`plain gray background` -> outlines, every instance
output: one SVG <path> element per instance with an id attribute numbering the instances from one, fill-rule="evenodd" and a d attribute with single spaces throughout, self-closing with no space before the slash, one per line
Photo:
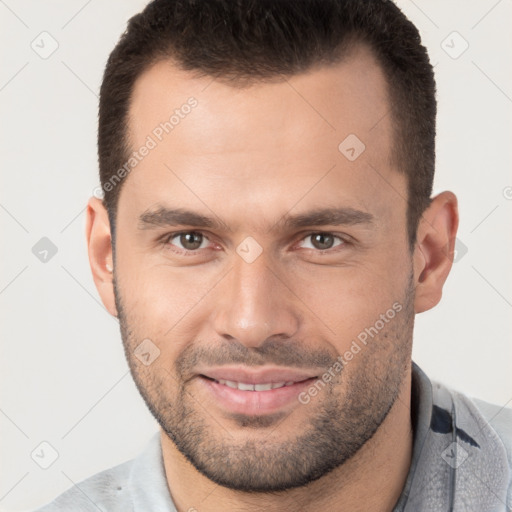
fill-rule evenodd
<path id="1" fill-rule="evenodd" d="M 85 204 L 98 182 L 96 152 L 97 95 L 106 59 L 130 17 L 147 3 L 141 0 L 90 0 L 54 1 L 0 0 L 0 33 L 4 58 L 0 70 L 0 99 L 2 107 L 0 217 L 2 232 L 2 261 L 0 279 L 1 336 L 0 373 L 0 509 L 4 511 L 28 510 L 49 500 L 67 488 L 94 473 L 137 455 L 157 427 L 133 385 L 124 356 L 117 323 L 102 306 L 90 276 L 84 234 Z M 512 278 L 509 266 L 512 259 L 511 215 L 512 211 L 511 138 L 512 116 L 512 60 L 511 1 L 399 0 L 399 4 L 420 30 L 436 70 L 439 102 L 436 193 L 447 188 L 459 195 L 461 219 L 457 259 L 440 305 L 416 318 L 414 359 L 430 376 L 473 396 L 504 406 L 512 400 L 511 344 Z M 54 256 L 43 236 L 49 239 L 57 251 Z M 42 262 L 42 249 L 50 250 Z"/>

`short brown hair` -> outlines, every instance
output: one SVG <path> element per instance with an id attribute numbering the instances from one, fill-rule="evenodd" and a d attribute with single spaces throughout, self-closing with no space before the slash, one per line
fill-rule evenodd
<path id="1" fill-rule="evenodd" d="M 239 83 L 268 79 L 301 73 L 315 66 L 337 62 L 353 43 L 366 43 L 371 48 L 386 76 L 391 100 L 390 111 L 395 136 L 393 152 L 398 169 L 408 177 L 408 207 L 407 226 L 410 244 L 414 245 L 419 218 L 430 202 L 435 166 L 435 133 L 436 107 L 434 74 L 426 50 L 422 45 L 418 30 L 390 0 L 154 0 L 140 13 L 130 19 L 127 28 L 108 59 L 100 92 L 98 142 L 100 179 L 114 237 L 116 208 L 123 181 L 110 188 L 105 186 L 129 158 L 131 150 L 128 138 L 128 114 L 132 92 L 137 78 L 152 65 L 161 59 L 170 59 L 184 70 L 195 70 L 198 74 Z"/>

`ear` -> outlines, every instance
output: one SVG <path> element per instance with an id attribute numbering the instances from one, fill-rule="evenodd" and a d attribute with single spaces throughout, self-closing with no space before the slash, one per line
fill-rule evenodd
<path id="1" fill-rule="evenodd" d="M 94 281 L 102 301 L 107 310 L 114 316 L 117 316 L 117 310 L 115 304 L 113 281 L 113 259 L 110 224 L 107 211 L 102 201 L 95 197 L 91 197 L 87 205 L 86 220 L 86 235 L 89 260 Z"/>
<path id="2" fill-rule="evenodd" d="M 415 303 L 415 313 L 420 313 L 429 310 L 439 303 L 442 295 L 442 289 L 453 264 L 455 242 L 459 219 L 456 195 L 446 190 L 433 198 L 430 205 L 423 214 L 418 227 L 416 245 L 414 253 Z"/>

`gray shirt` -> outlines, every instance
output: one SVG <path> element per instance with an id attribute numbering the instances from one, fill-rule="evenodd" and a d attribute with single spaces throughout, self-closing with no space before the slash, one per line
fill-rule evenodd
<path id="1" fill-rule="evenodd" d="M 416 364 L 412 363 L 411 417 L 414 434 L 412 461 L 405 485 L 393 512 L 506 512 L 512 510 L 512 410 L 470 398 L 429 379 Z M 99 473 L 74 486 L 37 512 L 156 512 L 176 512 L 166 480 L 159 432 L 152 437 L 145 449 L 137 458 Z"/>

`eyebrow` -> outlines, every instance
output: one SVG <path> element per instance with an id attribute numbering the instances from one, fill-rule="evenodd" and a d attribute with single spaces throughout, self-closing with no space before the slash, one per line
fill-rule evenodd
<path id="1" fill-rule="evenodd" d="M 334 225 L 338 226 L 349 225 L 358 225 L 362 224 L 369 225 L 373 223 L 374 219 L 373 215 L 367 212 L 350 208 L 322 208 L 295 215 L 284 215 L 272 228 L 272 230 L 283 228 L 298 228 L 319 225 Z"/>
<path id="2" fill-rule="evenodd" d="M 349 208 L 320 208 L 295 215 L 285 214 L 268 230 L 273 232 L 283 229 L 291 229 L 311 226 L 330 225 L 336 226 L 370 225 L 374 222 L 374 216 L 367 212 Z M 139 229 L 143 230 L 161 227 L 190 226 L 197 228 L 208 228 L 233 232 L 226 224 L 216 217 L 211 217 L 189 210 L 181 208 L 176 209 L 161 207 L 155 210 L 147 210 L 139 216 Z"/>
<path id="3" fill-rule="evenodd" d="M 173 209 L 161 207 L 156 210 L 147 210 L 140 215 L 139 220 L 139 229 L 150 229 L 156 227 L 169 227 L 183 225 L 191 226 L 201 228 L 205 227 L 214 229 L 231 231 L 227 226 L 215 217 L 209 217 L 190 210 L 181 208 Z"/>

